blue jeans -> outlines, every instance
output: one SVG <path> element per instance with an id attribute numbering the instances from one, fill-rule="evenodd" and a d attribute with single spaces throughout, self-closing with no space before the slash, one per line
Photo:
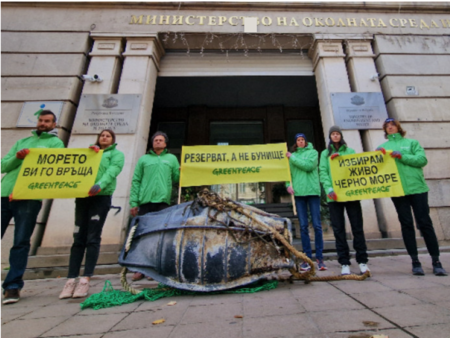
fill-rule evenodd
<path id="1" fill-rule="evenodd" d="M 321 222 L 320 207 L 320 196 L 295 196 L 295 200 L 301 232 L 301 238 L 303 250 L 306 255 L 311 259 L 312 257 L 312 252 L 309 234 L 308 226 L 309 226 L 307 209 L 309 204 L 309 208 L 313 225 L 315 236 L 315 240 L 316 258 L 322 260 L 323 258 L 323 235 Z"/>
<path id="2" fill-rule="evenodd" d="M 10 269 L 2 285 L 4 290 L 11 289 L 22 289 L 24 285 L 23 277 L 27 264 L 30 247 L 30 240 L 36 224 L 37 217 L 43 203 L 38 200 L 19 200 L 10 202 L 8 197 L 1 197 L 1 214 L 2 238 L 12 217 L 15 221 L 14 232 L 14 239 L 13 246 L 10 251 L 9 264 L 10 262 Z"/>

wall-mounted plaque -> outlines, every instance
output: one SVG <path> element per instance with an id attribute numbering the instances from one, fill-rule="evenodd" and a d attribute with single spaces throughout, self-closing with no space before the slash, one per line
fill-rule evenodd
<path id="1" fill-rule="evenodd" d="M 378 92 L 357 93 L 331 93 L 331 98 L 335 124 L 340 126 L 343 129 L 381 129 L 384 121 L 388 117 L 384 100 L 382 93 Z"/>
<path id="2" fill-rule="evenodd" d="M 36 127 L 39 115 L 42 110 L 51 110 L 55 115 L 58 121 L 60 117 L 63 105 L 63 101 L 33 101 L 31 102 L 25 102 L 22 107 L 20 115 L 16 125 L 18 127 Z"/>
<path id="3" fill-rule="evenodd" d="M 111 129 L 117 134 L 130 134 L 136 131 L 138 117 L 141 98 L 141 94 L 82 94 L 72 130 L 73 134 L 95 134 L 104 129 Z"/>

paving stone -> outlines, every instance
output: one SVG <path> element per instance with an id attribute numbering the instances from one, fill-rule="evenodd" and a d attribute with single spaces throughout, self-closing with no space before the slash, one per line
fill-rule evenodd
<path id="1" fill-rule="evenodd" d="M 163 323 L 164 324 L 154 325 L 150 327 L 142 329 L 137 329 L 117 331 L 109 332 L 102 336 L 102 338 L 122 338 L 126 337 L 133 338 L 168 338 L 171 334 L 175 327 L 174 326 Z"/>
<path id="2" fill-rule="evenodd" d="M 33 319 L 22 320 L 20 319 L 12 321 L 2 326 L 1 333 L 3 337 L 14 338 L 27 338 L 38 337 L 58 325 L 68 320 L 70 316 L 57 317 Z"/>
<path id="3" fill-rule="evenodd" d="M 308 311 L 313 311 L 338 310 L 349 310 L 364 309 L 364 307 L 360 304 L 354 300 L 343 294 L 336 295 L 331 297 L 323 294 L 319 297 L 311 298 L 303 298 L 299 299 L 299 303 Z"/>
<path id="4" fill-rule="evenodd" d="M 264 300 L 245 300 L 243 305 L 244 310 L 243 315 L 244 313 L 245 318 L 258 317 L 274 316 L 278 316 L 296 314 L 304 313 L 306 310 L 298 300 L 292 297 L 290 298 L 283 298 L 277 301 L 267 302 Z"/>
<path id="5" fill-rule="evenodd" d="M 417 299 L 419 299 L 425 302 L 429 302 L 434 303 L 442 301 L 450 301 L 450 289 L 446 286 L 440 286 L 436 287 L 430 287 L 423 290 L 421 289 L 409 289 L 402 291 L 405 293 Z"/>
<path id="6" fill-rule="evenodd" d="M 398 290 L 417 289 L 426 289 L 431 287 L 435 287 L 438 285 L 433 282 L 425 276 L 419 276 L 421 277 L 411 275 L 410 278 L 392 279 L 388 280 L 388 279 L 381 281 L 382 284 L 392 289 Z"/>
<path id="7" fill-rule="evenodd" d="M 336 332 L 365 330 L 374 328 L 367 328 L 364 324 L 364 322 L 371 322 L 378 323 L 376 328 L 381 329 L 395 328 L 391 324 L 375 313 L 366 309 L 364 310 L 347 310 L 323 311 L 310 313 L 311 317 L 318 326 L 321 332 Z"/>
<path id="8" fill-rule="evenodd" d="M 348 294 L 361 293 L 367 292 L 369 289 L 370 291 L 385 292 L 393 290 L 389 287 L 384 285 L 379 282 L 375 281 L 371 281 L 370 279 L 367 279 L 363 281 L 352 281 L 352 280 L 336 282 L 331 282 L 335 287 L 339 289 Z"/>
<path id="9" fill-rule="evenodd" d="M 424 337 L 424 338 L 428 337 L 437 338 L 448 338 L 450 334 L 450 323 L 444 323 L 446 324 L 426 325 L 414 327 L 407 327 L 406 329 L 419 337 Z"/>
<path id="10" fill-rule="evenodd" d="M 82 312 L 79 306 L 75 304 L 68 306 L 65 304 L 61 303 L 59 304 L 53 304 L 46 306 L 41 307 L 38 311 L 34 311 L 21 317 L 21 319 L 41 318 L 45 318 L 63 316 L 72 316 L 76 314 Z"/>
<path id="11" fill-rule="evenodd" d="M 181 323 L 185 324 L 196 323 L 205 323 L 209 322 L 222 321 L 226 322 L 234 319 L 234 315 L 242 315 L 243 311 L 243 303 L 230 303 L 225 306 L 221 304 L 211 305 L 190 305 L 187 309 L 185 314 L 182 319 Z"/>
<path id="12" fill-rule="evenodd" d="M 87 316 L 79 315 L 71 317 L 61 325 L 56 326 L 44 334 L 43 337 L 56 336 L 83 334 L 93 334 L 107 332 L 129 314 L 109 314 L 107 315 L 91 315 Z M 52 317 L 55 318 L 61 318 L 59 317 Z"/>
<path id="13" fill-rule="evenodd" d="M 296 337 L 302 334 L 310 334 L 313 338 L 320 332 L 316 324 L 313 322 L 308 314 L 297 314 L 293 315 L 289 315 L 253 318 L 248 318 L 244 317 L 244 325 L 243 330 L 245 338 L 269 338 L 278 337 Z"/>
<path id="14" fill-rule="evenodd" d="M 182 307 L 186 309 L 192 302 L 194 297 L 192 296 L 177 296 L 175 297 L 170 297 L 159 299 L 155 301 L 144 301 L 140 302 L 139 307 L 135 310 L 138 311 L 144 311 L 167 307 L 169 302 L 176 302 L 176 305 L 173 305 L 178 308 Z"/>
<path id="15" fill-rule="evenodd" d="M 171 337 L 182 338 L 227 338 L 234 337 L 239 338 L 243 337 L 242 334 L 242 330 L 243 320 L 238 318 L 231 318 L 227 321 L 213 321 L 202 323 L 202 325 L 194 324 L 183 324 L 179 325 L 175 328 Z"/>
<path id="16" fill-rule="evenodd" d="M 445 311 L 430 304 L 415 304 L 417 305 L 401 306 L 395 306 L 384 308 L 380 308 L 376 310 L 379 314 L 391 320 L 401 327 L 431 324 L 441 324 L 450 322 L 450 311 Z"/>
<path id="17" fill-rule="evenodd" d="M 134 312 L 130 314 L 123 320 L 112 328 L 111 331 L 125 330 L 145 328 L 152 327 L 154 321 L 161 319 L 165 319 L 165 325 L 176 325 L 180 322 L 184 315 L 186 311 L 186 307 L 176 306 L 163 306 L 150 310 L 144 311 Z"/>
<path id="18" fill-rule="evenodd" d="M 354 294 L 351 296 L 353 297 L 370 308 L 375 308 L 397 306 L 419 304 L 423 303 L 422 301 L 415 298 L 409 295 L 397 290 L 391 290 L 393 291 L 381 292 L 370 292 Z"/>

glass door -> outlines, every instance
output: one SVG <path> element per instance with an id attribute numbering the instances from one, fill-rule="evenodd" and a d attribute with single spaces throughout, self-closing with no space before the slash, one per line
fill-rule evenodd
<path id="1" fill-rule="evenodd" d="M 234 145 L 241 145 L 264 144 L 264 129 L 262 121 L 225 121 L 223 122 L 215 121 L 210 123 L 210 144 L 223 146 Z M 230 184 L 212 185 L 211 190 L 217 193 L 222 197 L 229 198 L 247 204 L 254 204 L 265 203 L 265 183 L 240 183 L 238 184 Z"/>

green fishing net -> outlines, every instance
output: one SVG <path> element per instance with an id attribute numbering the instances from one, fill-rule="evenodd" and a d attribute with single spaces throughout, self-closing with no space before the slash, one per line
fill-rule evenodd
<path id="1" fill-rule="evenodd" d="M 126 304 L 141 300 L 155 301 L 161 298 L 188 295 L 207 295 L 228 294 L 253 293 L 277 288 L 278 284 L 277 280 L 270 281 L 266 280 L 256 282 L 249 285 L 229 290 L 209 292 L 199 292 L 183 290 L 170 287 L 160 283 L 155 289 L 143 289 L 143 291 L 135 295 L 127 291 L 115 290 L 109 280 L 106 280 L 102 291 L 92 295 L 80 304 L 81 309 L 91 308 L 95 310 Z"/>

